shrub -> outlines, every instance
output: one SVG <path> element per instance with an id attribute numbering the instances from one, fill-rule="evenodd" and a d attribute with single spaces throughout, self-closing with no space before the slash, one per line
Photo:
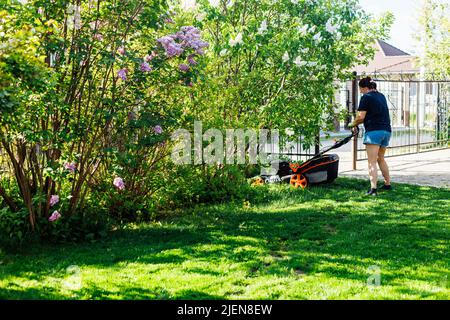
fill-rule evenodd
<path id="1" fill-rule="evenodd" d="M 186 204 L 209 203 L 219 203 L 237 199 L 244 199 L 250 191 L 250 187 L 242 170 L 239 166 L 179 166 L 173 176 L 173 183 L 166 188 L 166 200 L 161 203 L 163 206 L 176 207 L 182 206 Z"/>
<path id="2" fill-rule="evenodd" d="M 8 207 L 0 208 L 0 246 L 7 247 L 11 247 L 23 244 L 30 236 L 30 230 L 28 222 L 28 217 L 27 210 L 23 209 L 17 212 L 12 212 Z"/>
<path id="3" fill-rule="evenodd" d="M 107 210 L 97 207 L 86 207 L 82 213 L 62 218 L 49 224 L 48 219 L 41 218 L 38 222 L 38 229 L 41 240 L 55 242 L 69 242 L 92 241 L 101 238 L 106 237 L 111 230 L 115 223 L 115 222 L 110 216 Z"/>

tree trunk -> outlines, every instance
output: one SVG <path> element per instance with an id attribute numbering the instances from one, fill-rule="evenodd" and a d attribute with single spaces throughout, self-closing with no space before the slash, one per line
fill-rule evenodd
<path id="1" fill-rule="evenodd" d="M 17 205 L 16 204 L 12 198 L 7 195 L 6 190 L 0 186 L 0 195 L 4 200 L 10 209 L 11 211 L 16 212 L 18 211 Z"/>

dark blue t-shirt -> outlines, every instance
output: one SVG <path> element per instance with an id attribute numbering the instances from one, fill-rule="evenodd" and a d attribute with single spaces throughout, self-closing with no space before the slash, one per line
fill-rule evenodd
<path id="1" fill-rule="evenodd" d="M 366 132 L 373 131 L 383 130 L 384 131 L 392 132 L 390 121 L 390 116 L 387 101 L 384 95 L 377 91 L 373 91 L 366 94 L 362 97 L 360 103 L 358 111 L 368 111 L 364 121 L 364 125 Z"/>

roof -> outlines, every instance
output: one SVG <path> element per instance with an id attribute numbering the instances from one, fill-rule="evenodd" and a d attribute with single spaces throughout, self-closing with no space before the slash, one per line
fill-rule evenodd
<path id="1" fill-rule="evenodd" d="M 385 56 L 389 57 L 394 56 L 410 56 L 409 54 L 387 43 L 381 40 L 377 40 L 377 43 L 383 52 Z"/>
<path id="2" fill-rule="evenodd" d="M 361 65 L 355 68 L 358 75 L 367 74 L 371 75 L 376 74 L 415 74 L 420 72 L 420 68 L 415 65 L 415 57 L 381 40 L 378 40 L 374 45 L 376 52 L 373 60 L 366 65 Z"/>

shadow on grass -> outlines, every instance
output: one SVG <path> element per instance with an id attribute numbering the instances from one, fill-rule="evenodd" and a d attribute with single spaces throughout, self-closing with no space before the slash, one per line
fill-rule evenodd
<path id="1" fill-rule="evenodd" d="M 436 295 L 433 290 L 417 290 L 406 287 L 405 280 L 412 281 L 437 282 L 448 274 L 450 228 L 448 219 L 450 190 L 402 185 L 395 185 L 395 192 L 381 194 L 377 200 L 362 196 L 366 183 L 356 180 L 339 179 L 335 184 L 313 188 L 303 191 L 286 188 L 262 188 L 249 200 L 253 207 L 245 208 L 240 204 L 209 206 L 198 206 L 182 216 L 168 218 L 160 225 L 142 225 L 137 229 L 118 231 L 110 239 L 91 244 L 33 247 L 18 255 L 7 255 L 0 266 L 0 277 L 12 276 L 29 280 L 41 281 L 61 273 L 71 264 L 116 272 L 131 263 L 146 267 L 146 273 L 169 272 L 173 269 L 181 270 L 185 276 L 196 275 L 219 281 L 223 276 L 233 274 L 232 270 L 216 270 L 215 266 L 221 264 L 240 267 L 247 279 L 269 276 L 296 278 L 319 274 L 335 279 L 352 280 L 365 284 L 369 275 L 367 269 L 375 265 L 382 269 L 383 284 L 396 286 L 397 293 L 427 298 Z M 131 285 L 113 284 L 113 289 L 91 283 L 78 294 L 81 298 L 96 299 L 226 299 L 227 295 L 212 293 L 207 288 L 201 290 L 161 287 L 147 289 Z M 61 296 L 57 289 L 46 287 L 40 289 L 17 287 L 11 278 L 11 287 L 0 288 L 0 298 L 13 298 L 58 299 L 67 297 Z M 226 292 L 230 295 L 244 295 L 247 282 L 237 278 L 237 287 Z M 427 272 L 412 272 L 418 266 L 422 266 Z M 200 266 L 185 263 L 205 263 Z"/>

